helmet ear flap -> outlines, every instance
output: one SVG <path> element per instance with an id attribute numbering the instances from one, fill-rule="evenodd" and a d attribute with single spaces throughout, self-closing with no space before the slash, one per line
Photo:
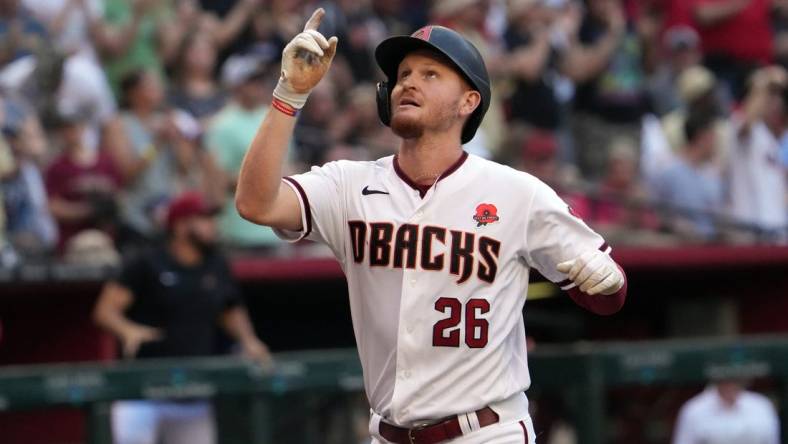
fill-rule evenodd
<path id="1" fill-rule="evenodd" d="M 380 120 L 384 125 L 389 126 L 391 118 L 390 93 L 388 81 L 382 81 L 377 83 L 376 88 L 376 98 L 378 114 Z"/>

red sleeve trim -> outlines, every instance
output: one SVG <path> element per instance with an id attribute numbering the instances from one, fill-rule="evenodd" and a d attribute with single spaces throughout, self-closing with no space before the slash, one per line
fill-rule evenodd
<path id="1" fill-rule="evenodd" d="M 304 206 L 304 210 L 306 221 L 305 232 L 303 237 L 308 237 L 312 230 L 312 219 L 311 210 L 308 198 L 303 188 L 296 180 L 291 177 L 283 177 L 283 181 L 284 180 L 293 185 L 301 197 Z"/>
<path id="2" fill-rule="evenodd" d="M 617 312 L 623 307 L 626 297 L 628 287 L 627 282 L 626 275 L 620 265 L 619 268 L 624 276 L 624 285 L 615 293 L 608 295 L 597 294 L 592 296 L 580 291 L 578 287 L 570 288 L 567 292 L 574 302 L 586 309 L 596 314 L 605 316 L 613 314 Z"/>

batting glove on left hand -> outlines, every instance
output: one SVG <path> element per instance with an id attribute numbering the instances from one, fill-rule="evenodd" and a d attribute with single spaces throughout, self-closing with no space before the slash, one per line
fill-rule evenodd
<path id="1" fill-rule="evenodd" d="M 560 263 L 556 266 L 559 272 L 567 274 L 568 278 L 583 292 L 590 295 L 601 294 L 606 295 L 613 294 L 623 287 L 625 278 L 623 274 L 615 262 L 609 254 L 598 251 L 587 252 L 574 259 Z"/>

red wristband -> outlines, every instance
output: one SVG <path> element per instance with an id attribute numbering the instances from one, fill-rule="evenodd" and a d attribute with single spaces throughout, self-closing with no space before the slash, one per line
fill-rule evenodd
<path id="1" fill-rule="evenodd" d="M 272 106 L 279 111 L 289 116 L 294 117 L 298 114 L 298 110 L 285 102 L 273 96 L 272 102 Z"/>

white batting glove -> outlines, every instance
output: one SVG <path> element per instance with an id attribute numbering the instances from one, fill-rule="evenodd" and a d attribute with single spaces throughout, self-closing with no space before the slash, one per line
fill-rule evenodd
<path id="1" fill-rule="evenodd" d="M 324 76 L 330 66 L 336 52 L 338 40 L 335 36 L 327 40 L 321 33 L 317 31 L 325 12 L 322 8 L 318 8 L 305 25 L 304 31 L 295 36 L 284 48 L 282 56 L 282 69 L 278 83 L 273 93 L 275 97 L 296 109 L 301 109 L 304 105 L 310 92 Z"/>
<path id="2" fill-rule="evenodd" d="M 560 263 L 556 266 L 559 272 L 567 274 L 569 280 L 583 292 L 590 295 L 602 294 L 605 295 L 613 294 L 623 287 L 625 279 L 623 274 L 613 259 L 608 254 L 601 251 L 593 251 L 585 253 L 574 259 Z"/>

